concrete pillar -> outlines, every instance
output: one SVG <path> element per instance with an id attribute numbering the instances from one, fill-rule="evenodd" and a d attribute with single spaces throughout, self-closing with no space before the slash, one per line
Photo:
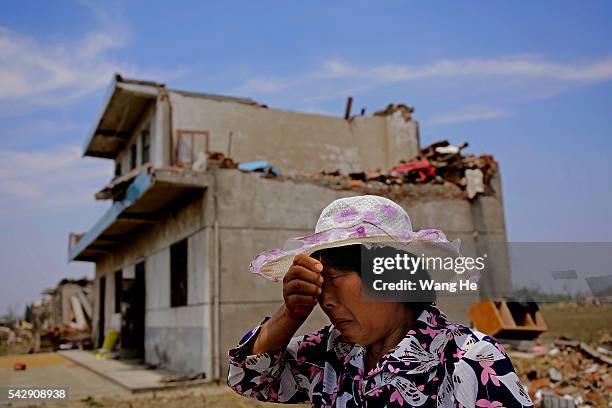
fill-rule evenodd
<path id="1" fill-rule="evenodd" d="M 153 113 L 151 140 L 151 162 L 154 167 L 159 167 L 171 165 L 171 141 L 170 118 L 170 112 L 168 97 L 165 93 L 161 93 L 156 100 L 156 106 L 154 114 Z"/>
<path id="2" fill-rule="evenodd" d="M 405 111 L 397 109 L 393 114 L 387 116 L 387 158 L 386 163 L 387 171 L 398 164 L 401 159 L 410 159 L 420 154 L 419 126 L 417 121 L 410 119 L 406 119 Z"/>
<path id="3" fill-rule="evenodd" d="M 488 187 L 493 194 L 477 195 L 471 202 L 471 209 L 474 226 L 476 251 L 479 254 L 487 253 L 486 269 L 483 273 L 480 282 L 480 288 L 481 298 L 494 298 L 499 297 L 512 290 L 512 284 L 507 243 L 500 176 L 497 172 L 492 178 Z"/>

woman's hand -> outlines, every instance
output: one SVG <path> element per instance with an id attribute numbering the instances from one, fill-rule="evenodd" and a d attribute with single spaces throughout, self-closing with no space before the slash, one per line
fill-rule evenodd
<path id="1" fill-rule="evenodd" d="M 323 281 L 321 274 L 323 267 L 319 261 L 304 254 L 300 254 L 295 257 L 292 265 L 287 272 L 283 280 L 283 292 L 284 302 L 274 314 L 262 326 L 258 336 L 253 345 L 250 354 L 258 354 L 266 352 L 285 349 L 293 336 L 312 311 L 318 300 L 320 294 Z"/>
<path id="2" fill-rule="evenodd" d="M 301 324 L 305 321 L 317 303 L 321 290 L 323 279 L 321 272 L 324 266 L 317 260 L 304 254 L 299 254 L 294 257 L 293 263 L 283 278 L 283 295 L 285 303 L 286 312 L 288 316 Z"/>

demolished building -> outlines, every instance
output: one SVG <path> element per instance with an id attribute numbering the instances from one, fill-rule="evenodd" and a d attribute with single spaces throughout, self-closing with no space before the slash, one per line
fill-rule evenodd
<path id="1" fill-rule="evenodd" d="M 444 143 L 431 148 L 447 147 L 434 154 L 420 147 L 418 123 L 412 118 L 412 110 L 404 105 L 392 105 L 372 116 L 336 117 L 272 109 L 248 99 L 174 90 L 158 83 L 125 79 L 117 75 L 110 87 L 105 105 L 85 146 L 84 155 L 115 160 L 115 178 L 95 196 L 112 201 L 111 207 L 86 233 L 70 235 L 69 260 L 95 262 L 93 336 L 99 346 L 115 315 L 121 320 L 121 347 L 149 363 L 185 373 L 204 373 L 211 381 L 225 378 L 227 366 L 226 353 L 246 331 L 275 310 L 283 299 L 279 285 L 248 273 L 249 260 L 265 249 L 281 247 L 288 238 L 311 233 L 321 210 L 335 198 L 371 193 L 389 196 L 409 211 L 414 228 L 435 227 L 446 231 L 450 239 L 461 239 L 464 245 L 478 246 L 489 238 L 506 239 L 499 171 L 492 159 L 461 156 L 461 148 Z M 263 165 L 264 173 L 236 170 L 237 164 L 255 161 L 270 162 L 277 171 Z M 506 256 L 495 257 L 500 277 L 496 284 L 507 285 L 510 281 Z M 473 194 L 467 192 L 466 170 L 482 172 Z M 319 310 L 307 321 L 303 331 L 320 327 L 326 320 Z M 451 309 L 451 317 L 466 320 L 468 307 Z"/>

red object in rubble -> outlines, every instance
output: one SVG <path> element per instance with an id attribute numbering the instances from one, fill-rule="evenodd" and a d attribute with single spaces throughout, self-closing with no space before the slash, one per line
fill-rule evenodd
<path id="1" fill-rule="evenodd" d="M 419 170 L 423 170 L 428 169 L 430 165 L 427 159 L 419 161 L 412 161 L 393 168 L 390 172 L 391 176 L 396 176 L 408 173 L 412 171 Z"/>
<path id="2" fill-rule="evenodd" d="M 424 181 L 431 177 L 435 176 L 436 172 L 436 167 L 434 166 L 430 166 L 425 170 L 419 170 L 418 173 L 419 177 L 418 178 L 419 181 Z"/>

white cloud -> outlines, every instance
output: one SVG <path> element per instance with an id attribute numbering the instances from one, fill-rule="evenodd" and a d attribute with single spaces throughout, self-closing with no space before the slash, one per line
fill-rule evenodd
<path id="1" fill-rule="evenodd" d="M 29 152 L 6 150 L 0 150 L 0 213 L 13 213 L 17 210 L 48 209 L 52 207 L 71 207 L 94 202 L 93 195 L 107 181 L 112 173 L 112 162 L 105 160 L 83 159 L 79 148 L 75 146 L 64 146 L 52 150 L 35 152 Z"/>
<path id="2" fill-rule="evenodd" d="M 31 38 L 1 27 L 0 29 L 0 99 L 22 99 L 44 102 L 56 97 L 63 99 L 72 99 L 86 94 L 108 83 L 118 65 L 103 57 L 106 52 L 122 45 L 119 39 L 105 33 L 94 32 L 87 34 L 81 39 L 71 44 L 53 45 L 42 44 Z"/>
<path id="3" fill-rule="evenodd" d="M 333 60 L 327 61 L 318 76 L 324 78 L 343 78 L 364 79 L 382 82 L 393 82 L 432 78 L 472 76 L 495 76 L 554 79 L 565 81 L 599 81 L 612 79 L 612 57 L 581 63 L 564 63 L 548 61 L 538 57 L 518 56 L 516 57 L 504 57 L 488 59 L 484 58 L 448 60 L 442 60 L 421 66 L 394 64 L 382 64 L 369 67 L 362 67 L 351 65 L 339 60 Z"/>
<path id="4" fill-rule="evenodd" d="M 443 59 L 419 65 L 382 63 L 371 65 L 353 64 L 341 59 L 324 60 L 318 69 L 290 75 L 274 75 L 252 76 L 238 89 L 248 97 L 267 93 L 268 103 L 288 105 L 295 109 L 317 110 L 324 102 L 332 100 L 342 101 L 349 95 L 365 97 L 373 91 L 393 86 L 393 93 L 413 92 L 410 88 L 402 89 L 403 84 L 409 87 L 416 82 L 422 89 L 430 85 L 437 90 L 443 89 L 447 92 L 470 94 L 482 104 L 513 104 L 519 101 L 546 99 L 577 87 L 612 80 L 612 55 L 589 60 L 555 61 L 532 55 L 515 55 L 484 58 Z M 489 119 L 510 115 L 506 110 L 483 109 L 453 113 L 448 117 L 433 118 L 434 123 Z"/>
<path id="5" fill-rule="evenodd" d="M 113 56 L 113 52 L 130 45 L 130 28 L 124 22 L 120 15 L 115 14 L 113 18 L 95 4 L 80 2 L 86 9 L 94 14 L 99 23 L 99 27 L 83 33 L 75 40 L 59 42 L 49 42 L 0 26 L 0 102 L 4 110 L 15 110 L 40 106 L 57 106 L 70 102 L 108 85 L 114 73 L 119 72 L 127 76 L 166 81 L 184 75 L 185 69 L 180 67 L 167 72 L 153 68 L 144 68 L 123 62 Z"/>
<path id="6" fill-rule="evenodd" d="M 457 123 L 478 121 L 494 119 L 512 116 L 513 112 L 506 109 L 499 109 L 477 106 L 468 106 L 458 110 L 434 116 L 426 120 L 425 123 L 432 125 Z"/>

